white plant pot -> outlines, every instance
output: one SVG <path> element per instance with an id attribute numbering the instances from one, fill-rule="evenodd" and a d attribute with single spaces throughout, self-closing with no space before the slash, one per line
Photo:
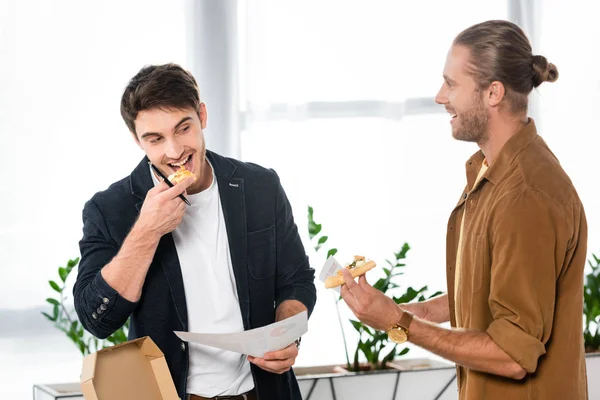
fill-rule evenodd
<path id="1" fill-rule="evenodd" d="M 56 384 L 34 385 L 33 390 L 33 400 L 54 400 L 58 399 L 63 400 L 84 400 L 79 383 L 67 383 L 65 384 Z"/>
<path id="2" fill-rule="evenodd" d="M 409 359 L 394 361 L 394 366 L 400 369 L 389 369 L 377 371 L 361 372 L 333 372 L 333 366 L 322 367 L 320 374 L 318 369 L 312 368 L 303 369 L 299 368 L 295 369 L 302 394 L 303 400 L 362 400 L 366 398 L 381 400 L 423 399 L 440 400 L 452 400 L 457 398 L 455 380 L 455 367 L 451 364 L 425 359 Z"/>
<path id="3" fill-rule="evenodd" d="M 588 380 L 588 391 L 589 399 L 600 399 L 600 351 L 595 353 L 590 353 L 586 354 L 587 382 Z"/>
<path id="4" fill-rule="evenodd" d="M 399 371 L 389 370 L 368 372 L 348 373 L 333 372 L 334 366 L 303 368 L 294 368 L 304 400 L 362 400 L 367 399 L 388 400 L 411 400 L 415 399 L 432 400 L 456 400 L 458 396 L 455 375 L 455 368 L 451 365 L 443 367 L 438 366 L 430 367 L 423 363 L 424 367 L 416 369 L 414 363 L 418 364 L 422 361 L 432 361 L 425 359 L 408 359 L 395 361 Z M 587 378 L 589 395 L 589 399 L 600 399 L 600 352 L 586 354 Z"/>

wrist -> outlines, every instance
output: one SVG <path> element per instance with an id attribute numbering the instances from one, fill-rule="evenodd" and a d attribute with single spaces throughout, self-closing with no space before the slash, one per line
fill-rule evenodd
<path id="1" fill-rule="evenodd" d="M 130 231 L 129 236 L 138 240 L 141 240 L 145 242 L 149 242 L 153 243 L 154 242 L 158 243 L 162 235 L 146 223 L 140 218 L 134 225 Z"/>
<path id="2" fill-rule="evenodd" d="M 397 326 L 401 319 L 403 314 L 408 310 L 402 309 L 399 303 L 398 306 L 396 309 L 394 315 L 393 313 L 393 318 L 392 322 L 389 327 L 388 330 L 393 328 L 393 327 Z"/>
<path id="3" fill-rule="evenodd" d="M 396 323 L 386 332 L 390 340 L 398 344 L 403 343 L 409 340 L 409 330 L 411 323 L 413 319 L 413 314 L 407 311 L 403 311 L 398 307 L 401 316 L 398 318 Z"/>

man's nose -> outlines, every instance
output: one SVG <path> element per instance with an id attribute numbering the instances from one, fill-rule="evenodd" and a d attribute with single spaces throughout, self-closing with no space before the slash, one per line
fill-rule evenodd
<path id="1" fill-rule="evenodd" d="M 174 160 L 178 160 L 182 155 L 184 150 L 184 146 L 179 143 L 176 139 L 171 139 L 166 141 L 165 156 L 167 157 Z"/>
<path id="2" fill-rule="evenodd" d="M 435 102 L 438 104 L 442 105 L 447 103 L 447 96 L 444 89 L 444 85 L 442 85 L 442 86 L 435 97 Z"/>

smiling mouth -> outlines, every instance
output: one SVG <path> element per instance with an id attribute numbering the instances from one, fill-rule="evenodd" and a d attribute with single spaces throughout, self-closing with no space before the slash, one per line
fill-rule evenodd
<path id="1" fill-rule="evenodd" d="M 180 162 L 174 163 L 168 163 L 169 167 L 171 167 L 174 172 L 175 172 L 184 167 L 189 170 L 190 170 L 191 158 L 191 154 L 184 159 Z"/>

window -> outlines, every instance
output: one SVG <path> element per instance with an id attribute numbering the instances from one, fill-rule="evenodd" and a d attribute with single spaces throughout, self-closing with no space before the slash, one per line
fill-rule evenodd
<path id="1" fill-rule="evenodd" d="M 475 23 L 490 19 L 508 19 L 507 2 L 458 1 L 450 2 L 346 1 L 285 1 L 247 0 L 241 15 L 245 25 L 241 32 L 242 109 L 244 120 L 241 149 L 243 159 L 276 169 L 281 178 L 314 268 L 319 272 L 325 255 L 315 255 L 308 240 L 306 217 L 308 204 L 314 207 L 316 219 L 330 238 L 327 244 L 340 250 L 337 260 L 343 262 L 354 254 L 363 254 L 382 263 L 407 242 L 412 246 L 403 285 L 429 285 L 431 290 L 445 290 L 445 232 L 447 219 L 465 184 L 464 162 L 477 148 L 452 140 L 448 118 L 443 108 L 432 100 L 442 83 L 442 72 L 447 52 L 454 37 L 463 29 Z M 332 296 L 318 284 L 319 298 L 299 360 L 298 365 L 337 363 L 344 359 Z M 352 336 L 353 329 L 348 323 L 344 329 Z M 343 319 L 351 315 L 343 305 Z"/>

